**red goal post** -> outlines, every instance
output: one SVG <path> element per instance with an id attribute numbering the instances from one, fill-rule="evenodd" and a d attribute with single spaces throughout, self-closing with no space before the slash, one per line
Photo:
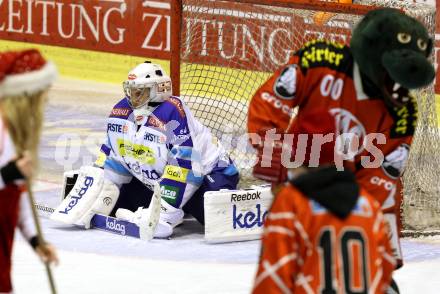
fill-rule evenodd
<path id="1" fill-rule="evenodd" d="M 351 31 L 364 13 L 381 6 L 396 7 L 417 18 L 425 24 L 434 39 L 435 25 L 435 8 L 407 1 L 389 0 L 365 0 L 350 4 L 321 1 L 275 0 L 172 0 L 171 5 L 172 12 L 171 27 L 171 73 L 174 94 L 179 95 L 185 100 L 199 119 L 212 130 L 227 148 L 241 171 L 241 182 L 245 185 L 255 182 L 250 173 L 254 158 L 253 149 L 247 144 L 246 129 L 246 114 L 249 101 L 255 91 L 275 69 L 286 63 L 289 56 L 306 42 L 318 38 L 324 38 L 340 42 L 349 42 Z M 440 136 L 437 124 L 434 89 L 430 86 L 415 93 L 418 99 L 419 111 L 419 121 L 404 179 L 404 198 L 403 214 L 406 228 L 419 231 L 440 228 L 440 176 L 437 171 L 440 166 Z"/>

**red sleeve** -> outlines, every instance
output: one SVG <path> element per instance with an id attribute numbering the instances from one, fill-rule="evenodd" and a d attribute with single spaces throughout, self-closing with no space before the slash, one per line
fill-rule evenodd
<path id="1" fill-rule="evenodd" d="M 392 254 L 397 260 L 399 267 L 403 264 L 402 252 L 399 240 L 399 233 L 401 229 L 400 210 L 402 200 L 400 176 L 403 172 L 408 159 L 411 136 L 399 139 L 388 139 L 386 144 L 382 150 L 384 154 L 384 160 L 380 167 L 374 168 L 362 168 L 356 172 L 356 177 L 360 185 L 376 200 L 380 203 L 382 211 L 385 214 L 388 228 L 390 233 L 387 239 L 387 243 L 391 244 L 392 250 Z"/>
<path id="2" fill-rule="evenodd" d="M 399 108 L 387 108 L 388 118 L 386 118 L 389 122 L 384 122 L 385 131 L 378 130 L 386 139 L 385 143 L 377 146 L 384 162 L 379 162 L 380 166 L 376 165 L 373 167 L 363 164 L 356 170 L 356 176 L 360 184 L 372 195 L 380 202 L 383 208 L 392 210 L 398 203 L 399 189 L 400 178 L 404 172 L 408 160 L 410 147 L 417 123 L 418 112 L 417 111 L 417 101 L 413 96 L 409 96 L 410 100 L 407 104 Z M 365 146 L 377 145 L 369 141 Z"/>
<path id="3" fill-rule="evenodd" d="M 356 171 L 356 177 L 361 186 L 367 190 L 385 208 L 391 209 L 400 201 L 396 198 L 399 194 L 399 187 L 398 183 L 407 163 L 412 136 L 408 136 L 400 139 L 391 139 L 388 137 L 386 144 L 381 147 L 381 151 L 383 152 L 383 163 L 378 167 L 365 167 L 361 168 Z"/>

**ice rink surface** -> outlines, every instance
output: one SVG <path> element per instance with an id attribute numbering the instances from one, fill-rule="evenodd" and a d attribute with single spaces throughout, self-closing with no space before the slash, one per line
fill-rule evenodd
<path id="1" fill-rule="evenodd" d="M 258 241 L 242 242 L 223 244 L 207 244 L 203 239 L 203 228 L 192 220 L 185 220 L 171 240 L 155 240 L 148 242 L 104 232 L 63 225 L 49 220 L 47 214 L 42 213 L 42 222 L 46 239 L 59 249 L 60 265 L 53 270 L 59 294 L 70 293 L 80 294 L 121 293 L 249 293 L 252 287 L 260 246 Z M 106 130 L 106 117 L 112 107 L 121 97 L 122 89 L 117 86 L 62 79 L 53 87 L 46 113 L 46 120 L 41 147 L 41 170 L 35 187 L 37 202 L 54 208 L 60 201 L 60 190 L 63 171 L 78 168 L 84 164 L 91 164 Z M 402 243 L 405 266 L 396 272 L 395 276 L 402 293 L 440 293 L 440 236 L 421 239 L 405 239 Z M 13 278 L 15 293 L 21 294 L 34 293 L 50 293 L 43 266 L 23 239 L 17 233 L 13 262 Z"/>

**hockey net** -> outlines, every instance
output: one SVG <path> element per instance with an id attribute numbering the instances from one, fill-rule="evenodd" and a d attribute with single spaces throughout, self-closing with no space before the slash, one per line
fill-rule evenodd
<path id="1" fill-rule="evenodd" d="M 250 175 L 255 159 L 254 150 L 249 146 L 246 128 L 248 103 L 253 94 L 274 70 L 286 63 L 290 55 L 308 41 L 319 38 L 340 42 L 349 42 L 351 30 L 366 12 L 378 6 L 396 7 L 421 20 L 427 27 L 433 37 L 435 29 L 435 9 L 428 6 L 399 1 L 363 1 L 359 3 L 347 5 L 335 3 L 316 1 L 278 0 L 273 1 L 255 0 L 223 1 L 201 0 L 179 0 L 173 6 L 174 15 L 180 15 L 182 19 L 176 18 L 182 34 L 173 36 L 172 44 L 173 58 L 171 67 L 174 80 L 179 80 L 174 85 L 199 119 L 214 132 L 231 155 L 241 172 L 241 185 L 246 186 L 257 181 Z M 435 108 L 435 98 L 433 86 L 428 88 L 415 92 L 419 105 L 419 121 L 404 179 L 404 204 L 402 208 L 404 227 L 413 231 L 423 231 L 440 228 L 439 179 L 437 169 L 440 165 L 440 160 L 438 156 L 440 138 Z"/>

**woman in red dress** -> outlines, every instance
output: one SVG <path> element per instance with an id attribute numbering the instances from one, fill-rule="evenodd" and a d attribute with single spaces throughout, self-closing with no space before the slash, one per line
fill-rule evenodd
<path id="1" fill-rule="evenodd" d="M 57 262 L 56 250 L 49 244 L 40 242 L 37 236 L 31 213 L 30 205 L 26 195 L 25 180 L 31 180 L 37 165 L 37 152 L 43 120 L 43 111 L 48 89 L 55 78 L 57 73 L 54 65 L 46 61 L 37 50 L 26 50 L 22 51 L 0 53 L 0 293 L 12 293 L 12 287 L 10 275 L 11 269 L 11 259 L 15 228 L 18 226 L 23 235 L 41 258 L 47 262 Z"/>

